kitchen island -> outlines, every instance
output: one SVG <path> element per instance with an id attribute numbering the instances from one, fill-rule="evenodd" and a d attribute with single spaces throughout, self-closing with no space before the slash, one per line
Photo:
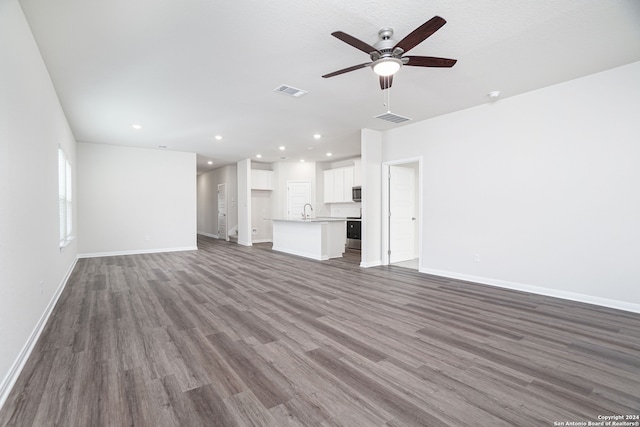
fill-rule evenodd
<path id="1" fill-rule="evenodd" d="M 273 219 L 273 250 L 318 260 L 325 260 L 342 257 L 345 251 L 346 237 L 346 219 L 326 218 L 312 218 L 308 219 Z"/>

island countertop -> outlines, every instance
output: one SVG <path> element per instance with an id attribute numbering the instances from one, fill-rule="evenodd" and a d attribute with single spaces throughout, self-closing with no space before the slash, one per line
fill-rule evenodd
<path id="1" fill-rule="evenodd" d="M 306 223 L 329 222 L 334 222 L 347 221 L 347 219 L 345 218 L 318 217 L 317 217 L 305 219 L 301 218 L 292 219 L 284 218 L 265 218 L 266 220 L 279 221 L 295 222 L 302 223 Z"/>

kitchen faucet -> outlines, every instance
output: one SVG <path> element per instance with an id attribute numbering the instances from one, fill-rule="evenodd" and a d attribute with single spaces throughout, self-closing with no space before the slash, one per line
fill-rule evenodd
<path id="1" fill-rule="evenodd" d="M 308 205 L 312 212 L 313 210 L 313 208 L 311 204 L 310 203 L 306 203 L 303 207 L 303 211 L 302 216 L 304 220 L 308 219 L 308 216 L 306 212 L 306 208 Z"/>

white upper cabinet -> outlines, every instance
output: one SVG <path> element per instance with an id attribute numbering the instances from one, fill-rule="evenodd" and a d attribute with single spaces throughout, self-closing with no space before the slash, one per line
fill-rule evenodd
<path id="1" fill-rule="evenodd" d="M 361 186 L 362 184 L 361 159 L 359 158 L 354 160 L 353 186 Z"/>
<path id="2" fill-rule="evenodd" d="M 333 203 L 335 198 L 334 195 L 334 175 L 333 170 L 323 170 L 324 181 L 323 179 L 324 187 L 324 203 Z"/>
<path id="3" fill-rule="evenodd" d="M 275 174 L 273 171 L 265 170 L 251 169 L 251 190 L 274 190 L 274 178 Z"/>
<path id="4" fill-rule="evenodd" d="M 344 197 L 345 201 L 352 202 L 352 188 L 354 185 L 355 180 L 354 176 L 355 168 L 353 167 L 345 167 L 344 170 Z"/>
<path id="5" fill-rule="evenodd" d="M 324 178 L 324 203 L 345 203 L 352 202 L 352 188 L 354 184 L 354 167 L 352 166 L 326 170 L 323 172 Z"/>

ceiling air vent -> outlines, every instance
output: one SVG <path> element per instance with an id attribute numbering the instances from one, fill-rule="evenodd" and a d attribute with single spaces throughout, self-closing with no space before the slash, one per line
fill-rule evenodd
<path id="1" fill-rule="evenodd" d="M 374 117 L 380 119 L 390 122 L 395 123 L 400 123 L 411 120 L 410 118 L 395 114 L 388 111 L 388 112 Z"/>
<path id="2" fill-rule="evenodd" d="M 309 92 L 297 88 L 286 85 L 281 85 L 273 90 L 275 92 L 295 97 L 299 97 L 304 95 Z"/>

